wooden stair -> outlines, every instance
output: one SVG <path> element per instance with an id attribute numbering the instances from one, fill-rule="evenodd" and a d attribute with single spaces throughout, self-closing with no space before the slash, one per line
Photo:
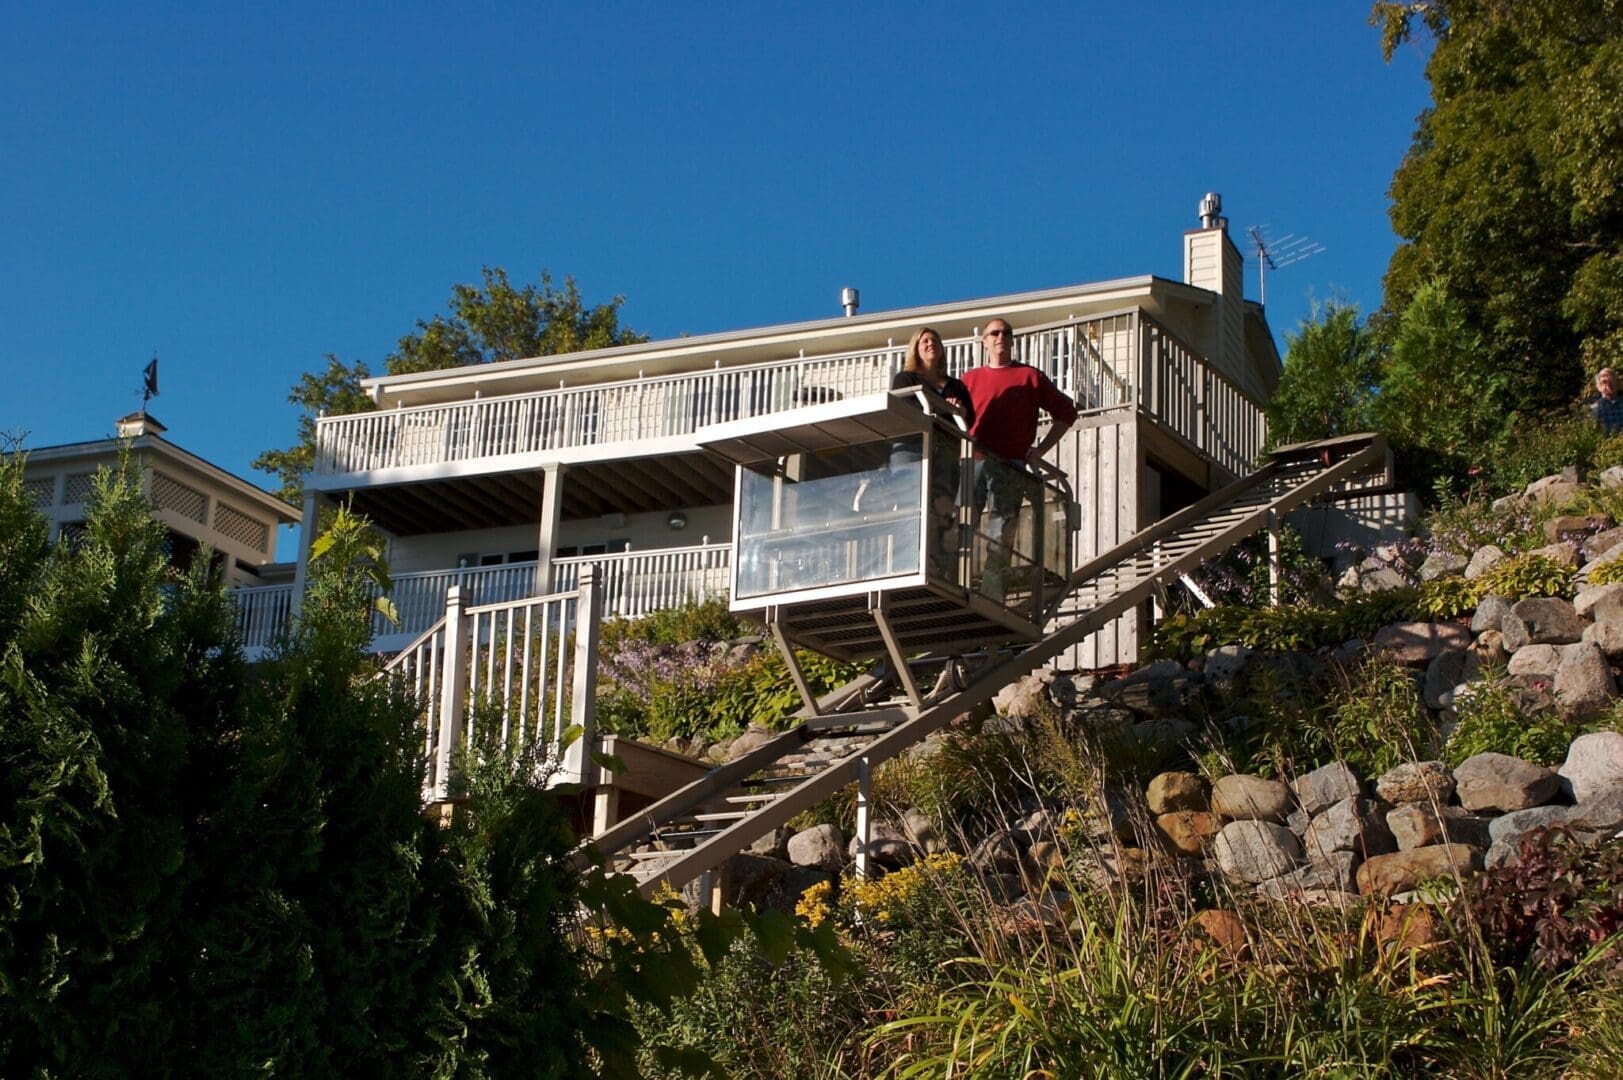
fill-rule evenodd
<path id="1" fill-rule="evenodd" d="M 1281 519 L 1284 514 L 1356 477 L 1390 467 L 1387 449 L 1379 435 L 1359 435 L 1281 448 L 1259 470 L 1155 524 L 1078 569 L 1071 577 L 1067 608 L 1044 639 L 992 657 L 961 689 L 954 687 L 917 707 L 891 690 L 895 680 L 867 674 L 798 713 L 800 723 L 587 841 L 577 857 L 581 866 L 598 859 L 635 876 L 645 897 L 663 885 L 678 888 L 711 870 L 796 815 L 854 782 L 864 783 L 878 765 L 910 748 L 957 716 L 985 705 L 1002 689 L 1149 598 L 1158 589 Z M 917 682 L 924 686 L 948 659 L 938 656 L 915 660 Z M 859 834 L 865 818 L 859 801 Z"/>

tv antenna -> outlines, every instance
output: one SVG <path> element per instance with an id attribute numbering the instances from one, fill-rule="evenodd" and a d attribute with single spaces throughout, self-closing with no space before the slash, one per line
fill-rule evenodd
<path id="1" fill-rule="evenodd" d="M 1259 302 L 1266 306 L 1266 274 L 1269 269 L 1278 270 L 1327 250 L 1324 246 L 1303 236 L 1292 233 L 1276 239 L 1268 235 L 1269 225 L 1248 227 L 1247 231 L 1252 243 L 1258 264 L 1259 282 Z"/>

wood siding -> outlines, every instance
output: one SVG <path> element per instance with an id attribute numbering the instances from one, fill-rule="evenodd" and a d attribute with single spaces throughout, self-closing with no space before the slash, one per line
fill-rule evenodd
<path id="1" fill-rule="evenodd" d="M 1080 511 L 1074 538 L 1074 561 L 1078 566 L 1136 533 L 1145 522 L 1143 465 L 1136 412 L 1126 409 L 1086 419 L 1065 436 L 1054 452 L 1056 463 L 1068 473 Z M 1143 626 L 1142 613 L 1134 612 L 1121 617 L 1054 660 L 1055 667 L 1090 669 L 1136 660 Z M 1062 606 L 1059 621 L 1067 621 L 1076 608 L 1071 604 Z"/>

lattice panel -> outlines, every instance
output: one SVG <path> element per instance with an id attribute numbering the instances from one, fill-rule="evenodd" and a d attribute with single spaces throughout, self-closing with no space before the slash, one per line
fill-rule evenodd
<path id="1" fill-rule="evenodd" d="M 206 523 L 206 498 L 204 494 L 154 469 L 151 482 L 151 501 L 155 507 L 171 510 L 199 523 Z"/>
<path id="2" fill-rule="evenodd" d="M 252 518 L 227 504 L 221 502 L 216 504 L 214 527 L 221 534 L 261 552 L 268 552 L 268 542 L 269 530 L 265 524 Z"/>
<path id="3" fill-rule="evenodd" d="M 93 490 L 93 473 L 83 473 L 66 476 L 64 492 L 64 503 L 69 505 L 87 502 Z"/>
<path id="4" fill-rule="evenodd" d="M 43 508 L 50 506 L 54 498 L 55 490 L 55 478 L 51 477 L 24 481 L 23 486 L 25 497 L 31 500 L 34 507 Z"/>

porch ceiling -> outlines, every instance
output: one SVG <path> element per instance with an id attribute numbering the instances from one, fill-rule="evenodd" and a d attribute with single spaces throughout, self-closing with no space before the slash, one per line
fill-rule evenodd
<path id="1" fill-rule="evenodd" d="M 352 495 L 354 508 L 392 535 L 404 536 L 535 523 L 539 518 L 544 473 L 536 471 L 468 476 L 331 493 L 337 500 Z M 710 454 L 697 452 L 570 465 L 565 470 L 562 493 L 564 519 L 596 517 L 609 512 L 633 513 L 730 503 L 733 489 L 733 467 Z"/>

